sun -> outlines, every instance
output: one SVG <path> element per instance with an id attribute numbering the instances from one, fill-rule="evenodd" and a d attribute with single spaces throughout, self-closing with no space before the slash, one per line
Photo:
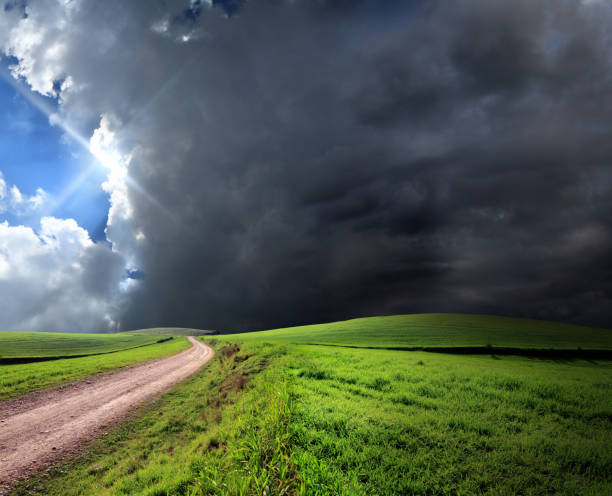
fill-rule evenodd
<path id="1" fill-rule="evenodd" d="M 108 170 L 110 174 L 119 176 L 124 178 L 127 173 L 127 168 L 125 164 L 125 161 L 121 154 L 115 150 L 107 150 L 90 147 L 90 151 L 97 161 Z"/>
<path id="2" fill-rule="evenodd" d="M 124 178 L 127 174 L 127 162 L 125 158 L 117 149 L 117 142 L 115 133 L 111 128 L 110 119 L 104 114 L 101 119 L 99 127 L 94 131 L 89 141 L 89 151 L 97 160 L 101 165 L 108 169 L 110 174 L 114 176 Z"/>

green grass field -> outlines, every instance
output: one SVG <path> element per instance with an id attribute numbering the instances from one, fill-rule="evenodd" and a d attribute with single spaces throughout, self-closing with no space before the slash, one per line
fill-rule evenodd
<path id="1" fill-rule="evenodd" d="M 310 495 L 487 494 L 496 495 L 525 494 L 594 495 L 612 494 L 612 361 L 556 360 L 515 356 L 464 355 L 295 344 L 289 339 L 270 339 L 271 332 L 201 338 L 217 347 L 217 359 L 152 405 L 146 406 L 127 423 L 92 444 L 86 453 L 48 473 L 19 486 L 14 494 L 76 495 L 83 494 L 112 495 Z M 393 345 L 403 337 L 388 337 L 400 317 L 371 321 L 387 324 L 371 330 Z M 336 331 L 350 347 L 373 342 L 358 328 L 352 338 L 347 330 Z M 503 339 L 517 343 L 514 334 Z M 532 338 L 525 344 L 541 346 Z M 566 334 L 557 342 L 569 342 Z"/>
<path id="2" fill-rule="evenodd" d="M 484 347 L 488 346 L 503 347 L 554 349 L 612 349 L 612 330 L 594 328 L 544 321 L 482 315 L 456 314 L 416 314 L 363 318 L 330 323 L 294 327 L 251 333 L 243 333 L 235 336 L 242 342 L 262 341 L 308 344 L 324 344 L 369 347 Z"/>
<path id="3" fill-rule="evenodd" d="M 179 337 L 160 343 L 155 343 L 159 337 L 155 337 L 151 344 L 116 352 L 76 358 L 61 359 L 50 361 L 16 364 L 0 364 L 0 401 L 39 389 L 81 379 L 99 373 L 108 372 L 117 368 L 176 353 L 191 346 L 186 339 Z M 67 348 L 55 348 L 64 354 Z M 39 335 L 45 336 L 44 332 Z"/>
<path id="4" fill-rule="evenodd" d="M 114 352 L 152 344 L 163 336 L 125 333 L 100 334 L 54 333 L 32 332 L 0 332 L 0 359 L 7 358 L 63 357 L 78 355 L 89 355 Z"/>

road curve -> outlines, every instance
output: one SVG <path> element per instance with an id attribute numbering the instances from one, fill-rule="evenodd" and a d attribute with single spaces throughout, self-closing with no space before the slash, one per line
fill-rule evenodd
<path id="1" fill-rule="evenodd" d="M 81 441 L 90 439 L 100 432 L 103 426 L 117 422 L 135 405 L 148 401 L 195 372 L 214 356 L 214 350 L 191 337 L 187 337 L 193 346 L 189 349 L 175 355 L 155 360 L 110 374 L 95 376 L 63 388 L 54 388 L 0 403 L 0 494 L 20 478 L 34 472 L 74 451 Z"/>

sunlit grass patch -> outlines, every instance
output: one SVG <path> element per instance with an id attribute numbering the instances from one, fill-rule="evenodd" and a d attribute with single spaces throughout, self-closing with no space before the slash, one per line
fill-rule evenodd
<path id="1" fill-rule="evenodd" d="M 518 486 L 523 493 L 595 494 L 612 489 L 612 455 L 606 446 L 612 435 L 612 423 L 603 420 L 594 424 L 593 417 L 612 410 L 612 401 L 593 384 L 612 380 L 612 368 L 609 363 L 570 362 L 566 363 L 511 357 L 500 358 L 439 355 L 303 346 L 296 348 L 290 371 L 295 378 L 296 408 L 294 425 L 293 452 L 301 481 L 312 493 L 331 494 L 514 494 Z M 321 379 L 310 380 L 311 363 L 317 363 Z M 335 378 L 347 376 L 357 379 L 354 385 L 345 384 Z M 582 392 L 575 391 L 578 382 Z"/>

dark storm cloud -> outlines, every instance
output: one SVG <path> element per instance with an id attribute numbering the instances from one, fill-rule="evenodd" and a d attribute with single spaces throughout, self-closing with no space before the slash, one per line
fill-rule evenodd
<path id="1" fill-rule="evenodd" d="M 420 10 L 396 4 L 388 18 L 373 15 L 372 3 L 319 2 L 315 3 L 250 2 L 230 21 L 202 16 L 201 27 L 211 38 L 198 46 L 194 61 L 148 116 L 157 143 L 148 155 L 135 158 L 134 175 L 181 219 L 183 227 L 148 214 L 149 204 L 135 200 L 136 217 L 150 241 L 141 252 L 146 284 L 134 300 L 125 325 L 172 324 L 232 328 L 260 328 L 378 313 L 432 311 L 480 311 L 607 324 L 610 316 L 610 170 L 610 109 L 609 10 L 576 2 L 464 2 L 431 2 Z M 141 172 L 152 167 L 156 174 L 146 177 Z"/>
<path id="2" fill-rule="evenodd" d="M 559 0 L 418 2 L 262 1 L 213 3 L 216 9 L 199 2 L 121 3 L 105 18 L 93 4 L 79 13 L 84 24 L 95 18 L 89 55 L 76 56 L 70 76 L 84 88 L 65 105 L 117 116 L 122 149 L 131 153 L 130 175 L 153 200 L 132 187 L 128 192 L 133 209 L 132 228 L 145 234 L 145 241 L 130 246 L 144 275 L 121 320 L 123 327 L 174 325 L 214 328 L 251 329 L 385 313 L 443 311 L 501 313 L 609 325 L 611 316 L 612 180 L 612 113 L 611 9 L 606 3 Z"/>

